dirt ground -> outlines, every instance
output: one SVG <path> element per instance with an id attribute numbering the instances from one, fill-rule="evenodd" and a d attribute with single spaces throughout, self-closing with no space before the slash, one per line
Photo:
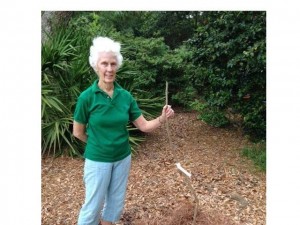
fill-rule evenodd
<path id="1" fill-rule="evenodd" d="M 167 135 L 166 126 L 161 127 L 152 133 L 146 134 L 146 141 L 139 146 L 137 154 L 133 156 L 132 165 L 128 186 L 125 207 L 121 220 L 117 225 L 187 225 L 192 224 L 207 225 L 224 225 L 228 224 L 255 225 L 261 225 L 266 224 L 266 174 L 258 170 L 251 161 L 239 155 L 241 148 L 250 144 L 236 128 L 213 128 L 198 120 L 196 112 L 178 112 L 169 122 L 170 143 Z M 84 187 L 82 178 L 84 161 L 80 159 L 73 159 L 69 157 L 61 157 L 56 159 L 48 158 L 42 159 L 42 225 L 75 225 L 80 208 L 84 200 Z M 193 189 L 190 188 L 184 176 L 179 173 L 175 165 L 178 161 L 186 170 L 192 174 L 190 181 Z M 195 218 L 194 213 L 196 202 L 193 193 L 197 193 L 198 205 Z"/>

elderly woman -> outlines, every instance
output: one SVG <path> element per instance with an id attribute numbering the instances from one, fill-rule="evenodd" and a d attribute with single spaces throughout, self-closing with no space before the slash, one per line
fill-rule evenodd
<path id="1" fill-rule="evenodd" d="M 126 126 L 130 120 L 140 130 L 144 132 L 149 132 L 159 127 L 168 118 L 174 115 L 173 109 L 168 105 L 164 106 L 161 114 L 158 118 L 147 121 L 142 114 L 138 106 L 136 101 L 128 91 L 124 89 L 115 81 L 117 69 L 121 66 L 123 58 L 120 52 L 120 43 L 114 41 L 106 37 L 98 37 L 93 40 L 93 44 L 90 48 L 89 62 L 92 67 L 98 76 L 98 79 L 88 88 L 80 94 L 76 106 L 74 117 L 73 135 L 77 138 L 86 143 L 84 158 L 85 156 L 84 172 L 85 194 L 85 201 L 80 211 L 78 221 L 78 225 L 98 225 L 100 221 L 102 225 L 111 225 L 119 220 L 124 206 L 127 183 L 131 164 L 131 154 L 129 142 L 129 135 Z"/>

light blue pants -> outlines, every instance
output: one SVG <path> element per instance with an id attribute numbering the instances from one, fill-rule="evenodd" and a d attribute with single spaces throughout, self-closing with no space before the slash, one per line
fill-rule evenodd
<path id="1" fill-rule="evenodd" d="M 78 225 L 98 225 L 102 216 L 102 220 L 115 223 L 119 220 L 124 206 L 127 184 L 131 162 L 131 155 L 122 160 L 116 162 L 110 163 L 98 162 L 87 159 L 85 160 L 84 171 L 85 193 L 85 201 L 80 211 L 78 221 Z M 102 215 L 101 214 L 102 209 Z"/>

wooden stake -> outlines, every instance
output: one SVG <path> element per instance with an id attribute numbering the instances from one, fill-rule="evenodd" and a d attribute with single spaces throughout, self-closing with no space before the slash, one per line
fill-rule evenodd
<path id="1" fill-rule="evenodd" d="M 191 173 L 187 172 L 180 164 L 181 163 L 176 163 L 177 169 L 183 174 L 185 178 L 185 182 L 188 186 L 194 197 L 196 204 L 194 211 L 193 221 L 193 225 L 197 224 L 196 223 L 196 219 L 198 208 L 199 201 L 195 190 L 192 185 L 191 180 Z M 166 127 L 169 144 L 170 149 L 172 149 L 172 142 L 169 129 L 168 119 L 166 117 Z M 166 80 L 165 99 L 166 105 L 168 105 L 168 83 Z M 178 162 L 178 160 L 176 155 L 175 153 L 176 162 Z"/>
<path id="2" fill-rule="evenodd" d="M 169 144 L 171 150 L 172 148 L 172 143 L 170 134 L 169 129 L 168 117 L 167 119 L 166 117 L 166 127 Z M 168 105 L 168 81 L 166 81 L 165 97 L 165 104 Z"/>

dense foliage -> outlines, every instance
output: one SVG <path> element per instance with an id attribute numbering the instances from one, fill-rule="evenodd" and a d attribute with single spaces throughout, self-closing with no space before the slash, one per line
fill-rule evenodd
<path id="1" fill-rule="evenodd" d="M 55 31 L 54 35 L 48 37 L 48 41 L 42 44 L 42 153 L 53 151 L 54 154 L 61 154 L 67 145 L 71 154 L 76 155 L 80 152 L 76 145 L 77 141 L 72 138 L 71 132 L 72 116 L 76 98 L 80 92 L 86 85 L 91 74 L 86 61 L 81 53 L 85 47 L 85 41 L 80 36 L 74 37 L 74 33 L 70 30 L 59 29 Z"/>
<path id="2" fill-rule="evenodd" d="M 207 12 L 203 17 L 201 23 L 194 35 L 188 42 L 192 49 L 193 54 L 192 59 L 193 63 L 198 66 L 197 72 L 191 77 L 195 88 L 205 101 L 204 109 L 208 111 L 202 118 L 206 118 L 208 114 L 215 115 L 219 112 L 224 112 L 230 108 L 232 111 L 240 113 L 243 117 L 243 126 L 246 132 L 255 138 L 261 139 L 265 139 L 266 121 L 266 21 L 266 15 L 262 12 Z M 224 124 L 224 117 L 220 116 L 220 124 Z"/>
<path id="3" fill-rule="evenodd" d="M 102 35 L 110 37 L 122 43 L 122 53 L 124 57 L 124 64 L 118 72 L 118 82 L 134 94 L 146 116 L 150 118 L 157 114 L 163 102 L 165 86 L 165 81 L 169 81 L 169 102 L 174 106 L 180 106 L 186 109 L 197 109 L 200 119 L 214 126 L 222 127 L 231 124 L 231 115 L 238 115 L 245 133 L 254 140 L 264 140 L 266 133 L 266 13 L 257 11 L 253 12 L 241 12 L 237 11 L 229 12 L 137 12 L 106 12 L 72 12 L 68 18 L 68 23 L 56 23 L 47 40 L 42 45 L 42 146 L 44 151 L 55 150 L 62 153 L 65 149 L 72 154 L 81 154 L 82 147 L 72 137 L 70 130 L 72 123 L 72 115 L 78 94 L 88 86 L 96 77 L 87 62 L 89 47 L 94 36 Z M 131 143 L 142 139 L 134 137 L 132 132 Z"/>

